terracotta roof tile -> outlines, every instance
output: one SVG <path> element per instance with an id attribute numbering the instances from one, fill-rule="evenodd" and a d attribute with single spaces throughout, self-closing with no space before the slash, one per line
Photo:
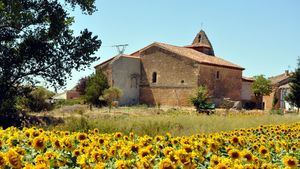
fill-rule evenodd
<path id="1" fill-rule="evenodd" d="M 279 83 L 283 81 L 288 79 L 289 77 L 290 79 L 290 74 L 282 73 L 284 74 L 282 74 L 275 76 L 269 78 L 270 81 L 271 79 L 271 83 L 274 85 Z"/>
<path id="2" fill-rule="evenodd" d="M 183 47 L 175 46 L 163 43 L 156 42 L 148 46 L 149 47 L 153 45 L 156 45 L 162 48 L 177 54 L 191 59 L 196 61 L 202 64 L 208 64 L 213 65 L 222 66 L 244 70 L 244 68 L 243 68 L 238 65 L 232 63 L 216 56 L 211 56 L 197 51 L 193 49 Z M 148 48 L 146 48 L 142 50 L 146 50 Z"/>
<path id="3" fill-rule="evenodd" d="M 245 81 L 254 82 L 256 80 L 252 77 L 242 77 L 242 80 Z"/>
<path id="4" fill-rule="evenodd" d="M 121 54 L 122 55 L 118 55 L 111 58 L 95 66 L 94 67 L 94 68 L 105 65 L 106 64 L 111 63 L 115 58 L 120 57 L 132 58 L 136 59 L 140 59 L 140 57 L 136 55 L 136 56 L 131 55 Z"/>

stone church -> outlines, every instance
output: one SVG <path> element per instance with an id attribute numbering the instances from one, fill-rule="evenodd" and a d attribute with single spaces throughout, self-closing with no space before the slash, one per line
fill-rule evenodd
<path id="1" fill-rule="evenodd" d="M 204 85 L 209 89 L 209 93 L 213 101 L 218 105 L 223 98 L 229 98 L 236 101 L 246 100 L 250 98 L 249 94 L 249 80 L 242 77 L 243 67 L 225 60 L 215 55 L 213 48 L 205 32 L 201 30 L 194 39 L 191 45 L 183 46 L 177 46 L 163 43 L 155 42 L 129 55 L 118 55 L 96 66 L 95 65 L 96 72 L 100 70 L 104 72 L 108 79 L 110 86 L 118 87 L 123 91 L 123 95 L 119 102 L 122 105 L 132 105 L 137 104 L 158 105 L 183 106 L 190 106 L 189 98 L 198 86 Z"/>

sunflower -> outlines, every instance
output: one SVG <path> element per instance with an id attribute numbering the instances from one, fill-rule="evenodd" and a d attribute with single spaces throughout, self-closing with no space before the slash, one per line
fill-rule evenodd
<path id="1" fill-rule="evenodd" d="M 261 146 L 259 149 L 259 153 L 264 156 L 268 154 L 269 152 L 269 151 L 265 146 Z"/>
<path id="2" fill-rule="evenodd" d="M 163 152 L 165 156 L 168 156 L 173 150 L 173 148 L 171 147 L 167 147 L 163 149 Z"/>
<path id="3" fill-rule="evenodd" d="M 283 161 L 285 166 L 292 168 L 297 168 L 298 164 L 298 162 L 297 158 L 290 156 L 285 156 L 284 158 L 283 156 Z"/>
<path id="4" fill-rule="evenodd" d="M 226 164 L 222 163 L 220 163 L 214 167 L 216 168 L 214 169 L 229 169 L 229 168 Z"/>
<path id="5" fill-rule="evenodd" d="M 132 132 L 130 132 L 129 135 L 130 138 L 133 138 L 134 137 L 134 133 Z"/>
<path id="6" fill-rule="evenodd" d="M 74 158 L 76 155 L 76 157 L 80 155 L 81 154 L 80 150 L 76 149 L 75 149 L 72 154 L 73 154 Z"/>
<path id="7" fill-rule="evenodd" d="M 105 143 L 105 139 L 103 138 L 99 138 L 98 142 L 102 145 L 103 144 Z"/>
<path id="8" fill-rule="evenodd" d="M 139 152 L 139 156 L 143 158 L 144 157 L 148 156 L 150 153 L 148 149 L 145 148 L 140 151 Z"/>
<path id="9" fill-rule="evenodd" d="M 82 141 L 86 139 L 87 139 L 87 134 L 85 133 L 78 133 L 77 135 L 77 139 L 80 141 Z"/>
<path id="10" fill-rule="evenodd" d="M 141 158 L 141 160 L 137 162 L 138 169 L 139 168 L 148 169 L 152 169 L 153 167 L 152 163 L 151 162 L 148 158 Z"/>
<path id="11" fill-rule="evenodd" d="M 131 144 L 131 151 L 136 153 L 137 151 L 138 153 L 139 148 L 137 144 L 133 144 L 132 146 Z"/>
<path id="12" fill-rule="evenodd" d="M 37 155 L 35 159 L 37 165 L 38 164 L 44 164 L 48 165 L 50 162 L 49 163 L 48 159 L 45 158 L 45 157 L 41 155 Z"/>
<path id="13" fill-rule="evenodd" d="M 175 167 L 172 163 L 172 161 L 168 158 L 166 158 L 162 160 L 159 165 L 159 169 L 175 169 Z"/>
<path id="14" fill-rule="evenodd" d="M 46 159 L 51 160 L 56 159 L 58 155 L 58 154 L 52 151 L 47 151 L 44 155 Z"/>
<path id="15" fill-rule="evenodd" d="M 97 128 L 96 127 L 93 131 L 94 134 L 98 134 L 99 133 L 99 129 Z"/>
<path id="16" fill-rule="evenodd" d="M 52 146 L 57 149 L 61 149 L 62 147 L 61 142 L 57 139 L 56 139 L 52 142 Z"/>
<path id="17" fill-rule="evenodd" d="M 239 142 L 239 138 L 236 136 L 235 136 L 231 138 L 231 143 L 234 144 L 238 144 Z"/>
<path id="18" fill-rule="evenodd" d="M 220 160 L 218 157 L 219 156 L 213 155 L 212 156 L 210 160 L 210 166 L 215 166 L 219 164 Z"/>
<path id="19" fill-rule="evenodd" d="M 253 161 L 253 157 L 252 153 L 248 150 L 244 150 L 242 153 L 242 157 L 246 159 L 248 162 L 252 162 Z"/>
<path id="20" fill-rule="evenodd" d="M 47 169 L 50 167 L 43 163 L 40 164 L 36 164 L 34 168 L 37 169 Z"/>
<path id="21" fill-rule="evenodd" d="M 94 168 L 95 169 L 105 169 L 105 163 L 101 162 L 99 162 L 99 164 L 98 162 Z"/>
<path id="22" fill-rule="evenodd" d="M 63 141 L 64 146 L 67 150 L 71 150 L 73 147 L 72 143 L 70 139 L 71 138 L 65 137 Z"/>
<path id="23" fill-rule="evenodd" d="M 0 168 L 4 167 L 6 164 L 6 162 L 4 154 L 0 152 Z"/>
<path id="24" fill-rule="evenodd" d="M 122 137 L 122 133 L 120 132 L 116 132 L 114 136 L 116 138 L 121 138 Z"/>
<path id="25" fill-rule="evenodd" d="M 7 152 L 6 156 L 10 166 L 12 166 L 14 168 L 21 168 L 22 166 L 21 156 L 15 151 L 12 149 L 11 149 Z"/>
<path id="26" fill-rule="evenodd" d="M 238 150 L 234 149 L 233 149 L 229 151 L 229 156 L 233 159 L 239 159 L 241 156 L 240 152 Z"/>
<path id="27" fill-rule="evenodd" d="M 45 142 L 43 137 L 35 137 L 33 140 L 33 147 L 38 150 L 43 150 L 45 147 Z"/>
<path id="28" fill-rule="evenodd" d="M 127 162 L 124 160 L 117 160 L 115 164 L 116 168 L 119 169 L 124 169 L 128 168 Z"/>

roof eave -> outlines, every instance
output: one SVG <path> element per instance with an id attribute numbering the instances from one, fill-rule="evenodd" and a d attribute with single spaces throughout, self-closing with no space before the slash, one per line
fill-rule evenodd
<path id="1" fill-rule="evenodd" d="M 221 67 L 233 69 L 242 70 L 242 71 L 246 69 L 245 68 L 232 66 L 224 65 L 217 64 L 204 62 L 199 62 L 198 60 L 198 63 L 206 65 L 216 66 Z"/>

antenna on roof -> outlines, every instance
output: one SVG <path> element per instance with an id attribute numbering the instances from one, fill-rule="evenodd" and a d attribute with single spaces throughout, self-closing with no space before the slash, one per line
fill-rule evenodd
<path id="1" fill-rule="evenodd" d="M 115 47 L 117 50 L 119 54 L 124 54 L 125 50 L 128 45 L 129 44 L 122 44 L 118 45 L 114 45 L 110 47 Z"/>

